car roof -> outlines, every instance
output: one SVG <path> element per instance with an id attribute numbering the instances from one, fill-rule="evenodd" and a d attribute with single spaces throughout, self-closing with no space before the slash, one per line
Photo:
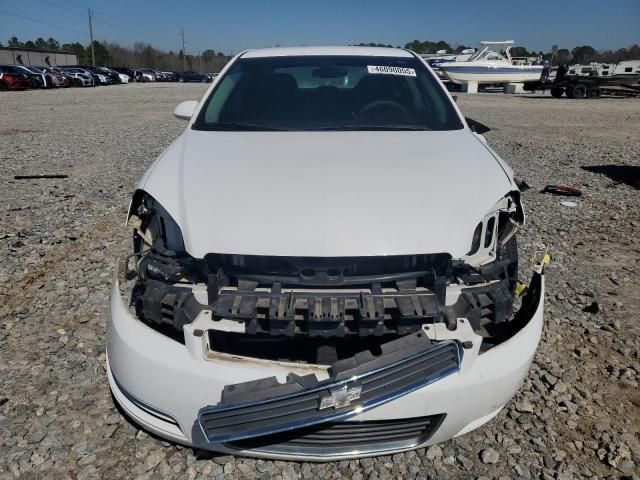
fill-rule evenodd
<path id="1" fill-rule="evenodd" d="M 401 57 L 408 58 L 413 57 L 412 53 L 405 49 L 386 47 L 343 46 L 307 46 L 303 47 L 283 47 L 249 50 L 242 55 L 242 58 L 258 58 L 288 56 L 318 56 L 322 55 L 333 56 L 370 56 Z"/>

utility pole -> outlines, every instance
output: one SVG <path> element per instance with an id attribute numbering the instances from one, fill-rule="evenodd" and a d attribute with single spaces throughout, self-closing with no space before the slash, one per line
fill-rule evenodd
<path id="1" fill-rule="evenodd" d="M 199 72 L 202 72 L 202 53 L 200 52 L 198 53 L 199 57 Z"/>
<path id="2" fill-rule="evenodd" d="M 92 16 L 91 9 L 88 9 L 89 30 L 90 34 L 90 41 L 92 64 L 95 68 L 95 61 L 94 44 L 92 25 Z"/>
<path id="3" fill-rule="evenodd" d="M 183 71 L 186 71 L 186 54 L 185 47 L 184 30 L 182 27 L 181 30 L 182 44 L 183 64 Z"/>

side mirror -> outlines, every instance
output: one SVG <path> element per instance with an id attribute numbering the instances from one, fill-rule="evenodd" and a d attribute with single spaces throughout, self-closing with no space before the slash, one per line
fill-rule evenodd
<path id="1" fill-rule="evenodd" d="M 184 120 L 190 120 L 195 112 L 199 102 L 192 100 L 184 101 L 177 105 L 174 111 L 174 116 L 179 119 Z"/>
<path id="2" fill-rule="evenodd" d="M 472 131 L 476 133 L 481 135 L 490 131 L 492 130 L 487 126 L 475 120 L 465 117 L 467 124 Z"/>

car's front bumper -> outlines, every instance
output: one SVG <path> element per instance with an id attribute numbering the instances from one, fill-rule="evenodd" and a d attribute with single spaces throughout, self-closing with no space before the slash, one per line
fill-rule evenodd
<path id="1" fill-rule="evenodd" d="M 535 302 L 521 329 L 507 340 L 483 353 L 479 353 L 482 339 L 463 323 L 454 331 L 432 327 L 429 335 L 435 340 L 455 339 L 466 344 L 458 371 L 405 395 L 352 417 L 348 421 L 366 421 L 445 416 L 430 436 L 417 443 L 391 443 L 370 448 L 363 447 L 306 451 L 271 447 L 245 449 L 225 443 L 211 443 L 205 438 L 197 418 L 204 407 L 219 403 L 224 386 L 274 376 L 282 383 L 290 373 L 301 375 L 314 373 L 320 378 L 327 378 L 326 369 L 317 367 L 220 355 L 214 356 L 207 352 L 206 335 L 196 336 L 186 327 L 184 345 L 154 330 L 136 318 L 123 302 L 117 277 L 114 281 L 111 298 L 111 316 L 108 328 L 107 367 L 110 386 L 117 401 L 132 419 L 145 428 L 163 437 L 186 445 L 229 453 L 274 458 L 322 461 L 396 452 L 437 443 L 465 433 L 485 423 L 495 416 L 516 392 L 526 375 L 541 336 L 543 320 L 544 276 L 540 275 Z"/>

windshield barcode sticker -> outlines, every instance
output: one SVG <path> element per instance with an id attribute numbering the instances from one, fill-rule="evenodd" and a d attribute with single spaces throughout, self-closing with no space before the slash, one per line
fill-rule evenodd
<path id="1" fill-rule="evenodd" d="M 368 65 L 367 68 L 369 74 L 386 74 L 406 76 L 410 76 L 415 77 L 416 73 L 413 68 L 409 68 L 388 66 L 376 66 Z"/>

